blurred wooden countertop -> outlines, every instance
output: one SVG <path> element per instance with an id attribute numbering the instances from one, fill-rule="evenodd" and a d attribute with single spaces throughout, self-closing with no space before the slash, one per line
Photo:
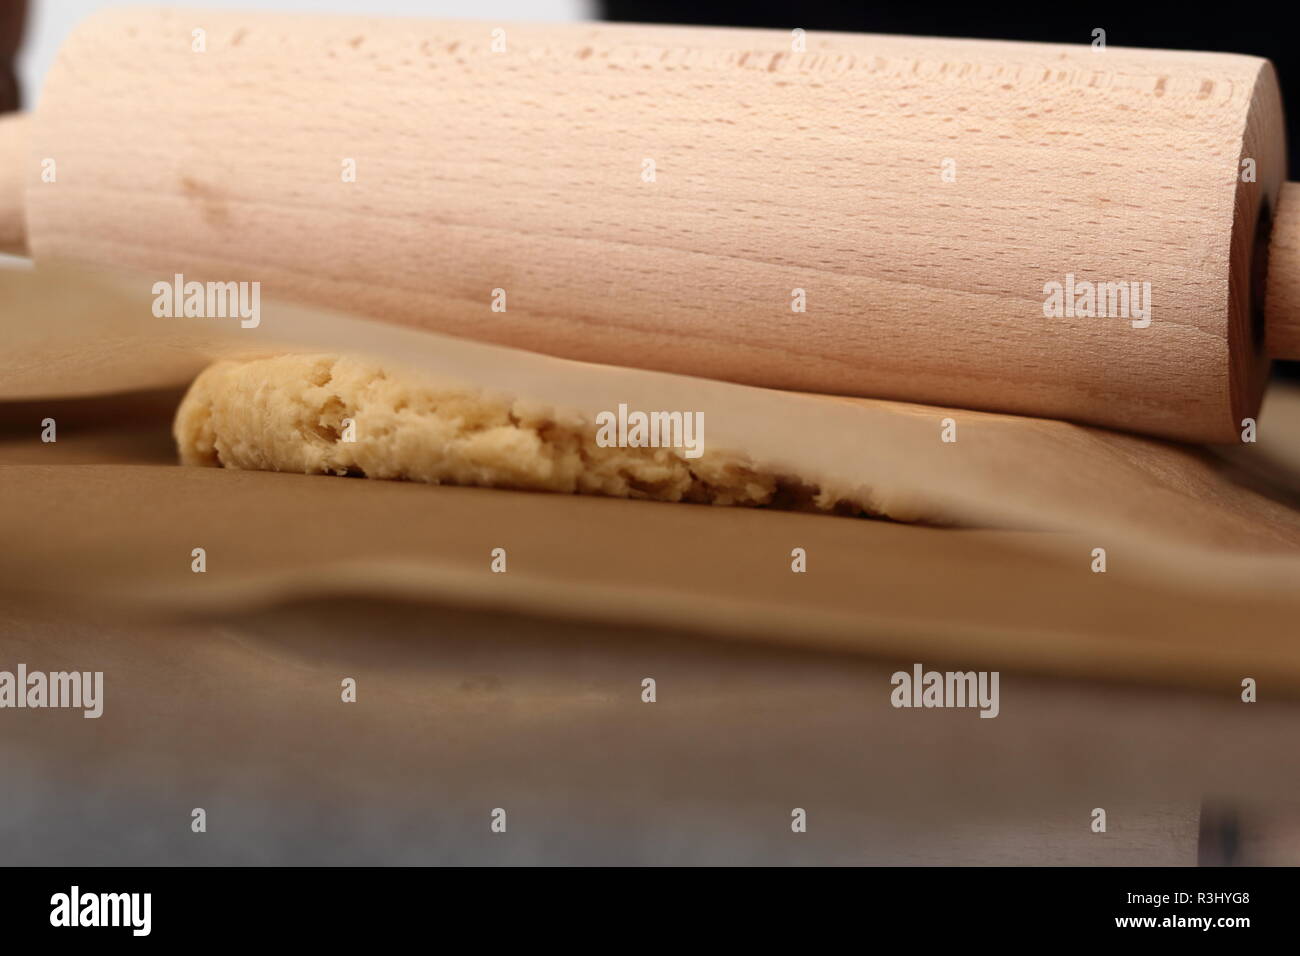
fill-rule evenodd
<path id="1" fill-rule="evenodd" d="M 976 711 L 891 708 L 889 674 L 915 659 L 728 640 L 678 627 L 623 626 L 358 595 L 315 596 L 174 620 L 134 619 L 49 602 L 0 602 L 0 668 L 102 670 L 106 710 L 96 721 L 68 711 L 0 710 L 0 864 L 526 863 L 697 864 L 1163 864 L 1300 862 L 1300 771 L 1295 760 L 1300 704 L 1261 692 L 1258 704 L 1242 704 L 1234 687 L 1184 689 L 1141 682 L 1003 672 L 1000 716 L 981 720 Z M 54 448 L 34 449 L 29 441 L 0 443 L 0 473 L 38 461 L 170 464 L 173 452 L 164 425 L 175 395 L 139 396 L 130 416 L 96 403 Z M 193 807 L 207 809 L 208 833 L 189 832 Z M 490 833 L 489 813 L 507 809 L 508 833 Z M 339 701 L 344 677 L 357 680 L 357 703 Z M 791 833 L 792 809 L 807 810 L 807 833 Z M 1091 832 L 1092 810 L 1107 810 L 1107 833 Z M 644 677 L 657 682 L 657 701 L 641 702 Z M 11 561 L 24 543 L 10 540 Z"/>

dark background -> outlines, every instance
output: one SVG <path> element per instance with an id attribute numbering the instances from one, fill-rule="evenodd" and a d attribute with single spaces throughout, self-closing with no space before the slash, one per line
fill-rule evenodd
<path id="1" fill-rule="evenodd" d="M 1300 180 L 1300 41 L 1281 15 L 1287 4 L 1226 3 L 1207 10 L 1195 4 L 1163 4 L 1147 6 L 1131 3 L 1097 2 L 1080 5 L 1041 3 L 901 2 L 882 4 L 805 0 L 796 3 L 771 0 L 603 0 L 604 19 L 622 21 L 882 33 L 1091 44 L 1093 28 L 1104 28 L 1106 45 L 1244 53 L 1270 58 L 1277 69 L 1286 114 L 1289 179 Z M 1300 362 L 1274 363 L 1278 374 L 1300 380 Z"/>

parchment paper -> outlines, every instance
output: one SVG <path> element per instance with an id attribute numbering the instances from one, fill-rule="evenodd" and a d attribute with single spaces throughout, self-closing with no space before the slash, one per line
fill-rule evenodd
<path id="1" fill-rule="evenodd" d="M 889 403 L 783 393 L 669 375 L 575 363 L 269 302 L 258 329 L 240 329 L 236 320 L 156 318 L 147 280 L 44 270 L 0 275 L 4 338 L 0 385 L 12 431 L 0 454 L 6 477 L 5 538 L 14 543 L 0 565 L 7 591 L 176 613 L 273 603 L 290 596 L 379 594 L 602 621 L 676 624 L 736 638 L 890 654 L 995 657 L 1000 663 L 1081 673 L 1215 681 L 1264 668 L 1300 688 L 1300 650 L 1293 636 L 1300 603 L 1300 526 L 1293 442 L 1300 402 L 1279 392 L 1263 417 L 1260 442 L 1221 454 L 1055 422 Z M 84 444 L 107 425 L 128 436 L 141 411 L 89 397 L 183 384 L 214 355 L 264 354 L 288 347 L 361 350 L 458 381 L 583 411 L 617 406 L 704 410 L 710 442 L 831 486 L 866 487 L 891 521 L 671 505 L 170 466 L 163 427 L 175 393 L 152 399 L 153 444 L 149 458 Z M 56 444 L 39 442 L 39 420 L 57 413 L 56 396 L 76 396 Z M 488 556 L 495 546 L 508 549 L 509 573 L 492 574 Z M 959 426 L 957 443 L 939 441 L 940 421 L 951 416 Z M 807 550 L 809 573 L 791 573 L 791 550 Z M 192 573 L 190 552 L 207 549 L 208 571 Z M 1093 548 L 1106 548 L 1107 571 L 1093 574 Z M 77 425 L 76 415 L 100 418 L 100 430 Z"/>

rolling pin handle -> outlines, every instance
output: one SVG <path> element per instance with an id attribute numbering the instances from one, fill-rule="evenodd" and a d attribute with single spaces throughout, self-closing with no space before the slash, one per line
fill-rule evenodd
<path id="1" fill-rule="evenodd" d="M 1300 182 L 1287 182 L 1282 186 L 1273 218 L 1271 237 L 1268 244 L 1266 290 L 1264 301 L 1265 327 L 1265 350 L 1269 356 L 1279 359 L 1300 360 Z"/>
<path id="2" fill-rule="evenodd" d="M 25 196 L 28 157 L 29 117 L 24 112 L 0 116 L 0 252 L 18 255 L 27 255 Z"/>

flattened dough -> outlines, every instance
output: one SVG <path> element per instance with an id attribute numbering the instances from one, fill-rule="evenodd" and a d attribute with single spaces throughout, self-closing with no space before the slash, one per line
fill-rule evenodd
<path id="1" fill-rule="evenodd" d="M 603 447 L 596 442 L 597 425 L 578 413 L 451 383 L 408 370 L 399 371 L 351 356 L 291 354 L 248 361 L 224 360 L 209 367 L 194 381 L 177 414 L 174 430 L 183 463 L 241 469 L 348 475 L 462 485 L 717 504 L 853 510 L 855 505 L 820 495 L 794 481 L 754 469 L 743 455 L 705 448 L 697 459 L 676 448 Z M 345 440 L 346 420 L 353 421 L 352 441 Z"/>
<path id="2" fill-rule="evenodd" d="M 1300 513 L 1232 481 L 1214 460 L 1194 449 L 1064 423 L 868 400 L 801 395 L 704 380 L 573 362 L 418 333 L 413 344 L 421 364 L 348 352 L 298 351 L 225 358 L 208 367 L 193 383 L 178 412 L 174 430 L 184 464 L 378 478 L 659 500 L 804 509 L 877 516 L 936 525 L 1086 532 L 1095 541 L 1139 543 L 1183 564 L 1193 547 L 1216 551 L 1221 572 L 1224 551 L 1271 553 L 1283 558 L 1282 566 L 1251 569 L 1252 581 L 1293 574 L 1300 543 Z M 700 410 L 705 420 L 703 456 L 687 460 L 679 448 L 601 448 L 595 441 L 597 413 L 622 403 L 636 410 Z M 941 441 L 946 421 L 960 422 L 957 442 Z M 355 422 L 355 442 L 343 441 L 343 421 Z"/>

